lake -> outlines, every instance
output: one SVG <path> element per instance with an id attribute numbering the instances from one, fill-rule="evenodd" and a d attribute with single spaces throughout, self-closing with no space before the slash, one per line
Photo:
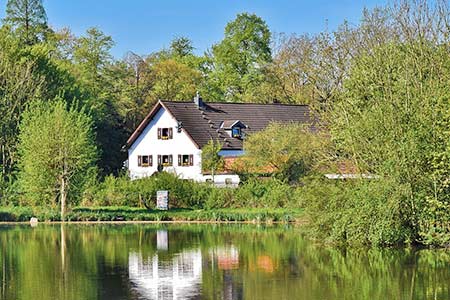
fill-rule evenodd
<path id="1" fill-rule="evenodd" d="M 34 228 L 27 225 L 0 225 L 0 299 L 46 300 L 51 299 L 269 299 L 450 299 L 450 251 L 445 249 L 339 249 L 315 244 L 303 237 L 297 228 L 285 226 L 229 225 L 201 225 L 197 224 L 171 225 L 136 224 L 112 225 L 89 224 L 53 225 L 40 224 Z"/>

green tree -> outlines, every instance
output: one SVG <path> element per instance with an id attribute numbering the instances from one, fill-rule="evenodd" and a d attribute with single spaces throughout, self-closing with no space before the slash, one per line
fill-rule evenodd
<path id="1" fill-rule="evenodd" d="M 330 125 L 340 153 L 347 154 L 361 171 L 377 174 L 381 178 L 367 188 L 365 182 L 360 182 L 357 189 L 366 191 L 365 204 L 371 207 L 372 216 L 367 218 L 367 222 L 357 223 L 356 217 L 361 211 L 350 202 L 360 200 L 350 197 L 346 200 L 353 209 L 348 209 L 347 214 L 354 217 L 356 224 L 350 220 L 342 230 L 351 230 L 355 235 L 364 231 L 369 222 L 379 234 L 373 236 L 371 242 L 384 243 L 392 243 L 409 241 L 432 242 L 441 242 L 448 240 L 449 232 L 450 191 L 448 182 L 450 162 L 448 148 L 450 125 L 448 118 L 450 108 L 448 84 L 450 77 L 449 48 L 445 45 L 435 45 L 423 39 L 406 43 L 391 43 L 374 49 L 354 62 L 350 75 L 344 86 L 344 94 L 336 101 L 332 116 L 333 121 Z M 341 201 L 342 207 L 347 206 Z"/>
<path id="2" fill-rule="evenodd" d="M 151 108 L 155 101 L 152 94 L 152 85 L 149 66 L 143 58 L 135 53 L 129 52 L 124 59 L 117 61 L 109 68 L 108 72 L 111 79 L 113 95 L 114 99 L 113 104 L 120 117 L 122 125 L 123 125 L 127 134 L 131 134 L 142 120 Z"/>
<path id="3" fill-rule="evenodd" d="M 99 146 L 101 155 L 99 162 L 99 166 L 102 174 L 117 173 L 121 169 L 124 159 L 124 153 L 120 151 L 122 146 L 126 140 L 126 136 L 116 104 L 117 99 L 120 94 L 115 90 L 116 80 L 119 74 L 115 74 L 114 61 L 110 51 L 114 43 L 111 37 L 105 34 L 100 30 L 96 28 L 91 28 L 87 30 L 86 35 L 77 39 L 74 46 L 73 55 L 73 64 L 71 68 L 75 77 L 79 80 L 83 89 L 87 95 L 83 103 L 92 112 L 92 116 L 95 123 L 97 142 Z"/>
<path id="4" fill-rule="evenodd" d="M 74 48 L 73 57 L 74 61 L 77 66 L 77 70 L 81 79 L 92 85 L 96 88 L 100 88 L 103 81 L 102 76 L 106 66 L 111 62 L 112 58 L 110 51 L 114 43 L 111 37 L 105 34 L 97 28 L 93 27 L 88 29 L 85 36 L 79 37 Z"/>
<path id="5" fill-rule="evenodd" d="M 153 83 L 152 90 L 155 99 L 174 100 L 181 100 L 192 99 L 195 94 L 197 86 L 201 77 L 200 73 L 194 69 L 182 63 L 172 59 L 169 59 L 158 62 L 152 66 L 151 73 Z"/>
<path id="6" fill-rule="evenodd" d="M 10 25 L 14 32 L 20 36 L 22 41 L 26 44 L 31 45 L 43 40 L 44 40 L 45 36 L 49 31 L 47 23 L 47 16 L 41 0 L 8 0 L 6 7 L 6 16 L 4 20 L 4 24 Z"/>
<path id="7" fill-rule="evenodd" d="M 253 174 L 257 173 L 262 174 L 268 173 L 282 180 L 295 181 L 312 171 L 320 165 L 324 158 L 323 153 L 328 144 L 328 140 L 323 134 L 310 132 L 308 128 L 303 125 L 293 123 L 289 124 L 271 123 L 266 129 L 249 135 L 244 141 L 244 147 L 245 155 L 235 165 L 238 172 L 248 173 Z"/>
<path id="8" fill-rule="evenodd" d="M 214 178 L 217 171 L 224 169 L 224 160 L 219 154 L 222 148 L 222 146 L 220 142 L 216 140 L 211 139 L 202 149 L 202 170 L 210 172 L 212 176 L 212 180 L 214 183 Z"/>
<path id="9" fill-rule="evenodd" d="M 64 101 L 59 100 L 52 104 L 39 103 L 31 107 L 24 113 L 21 125 L 19 151 L 21 157 L 20 162 L 20 182 L 24 195 L 24 201 L 31 204 L 43 206 L 49 205 L 55 208 L 59 202 L 61 210 L 61 218 L 63 221 L 68 200 L 75 203 L 77 199 L 77 193 L 81 192 L 88 177 L 92 175 L 97 154 L 92 128 L 93 123 L 90 116 L 83 111 L 79 111 L 72 105 L 68 110 Z"/>
<path id="10" fill-rule="evenodd" d="M 216 89 L 216 94 L 214 98 L 231 100 L 236 101 L 255 101 L 254 95 L 259 85 L 264 79 L 264 69 L 271 60 L 271 50 L 270 46 L 271 34 L 266 23 L 259 17 L 253 14 L 242 13 L 237 15 L 236 19 L 226 25 L 225 32 L 225 38 L 220 42 L 212 47 L 212 71 L 208 76 L 208 84 L 212 86 L 211 89 Z"/>
<path id="11" fill-rule="evenodd" d="M 194 48 L 190 39 L 186 37 L 176 37 L 178 38 L 173 39 L 170 46 L 170 51 L 172 56 L 180 57 L 184 57 L 189 55 L 193 55 L 193 52 Z"/>
<path id="12" fill-rule="evenodd" d="M 27 47 L 23 47 L 22 43 L 16 35 L 10 33 L 6 28 L 0 28 L 0 130 L 0 162 L 3 178 L 11 176 L 17 162 L 17 154 L 16 150 L 19 124 L 21 120 L 22 113 L 31 102 L 36 99 L 54 99 L 58 94 L 70 101 L 74 98 L 82 99 L 83 97 L 75 80 L 60 64 L 51 58 L 52 48 L 48 45 L 43 43 Z"/>

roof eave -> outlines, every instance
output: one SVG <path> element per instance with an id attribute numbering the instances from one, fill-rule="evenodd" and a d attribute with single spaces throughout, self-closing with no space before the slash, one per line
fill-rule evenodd
<path id="1" fill-rule="evenodd" d="M 159 99 L 158 102 L 154 105 L 152 109 L 147 115 L 141 122 L 129 138 L 123 148 L 125 149 L 129 149 L 144 130 L 147 126 L 150 121 L 154 116 L 158 110 L 162 107 L 162 103 Z"/>
<path id="2" fill-rule="evenodd" d="M 190 133 L 184 128 L 181 129 L 181 130 L 186 133 L 186 134 L 193 143 L 198 149 L 202 149 L 201 148 L 198 143 L 194 140 Z M 162 106 L 174 119 L 178 121 L 178 120 L 175 115 L 174 115 L 172 111 L 170 111 L 170 108 L 169 108 L 165 105 L 163 101 L 160 101 L 160 102 Z"/>
<path id="3" fill-rule="evenodd" d="M 160 108 L 164 108 L 176 121 L 177 119 L 173 113 L 164 103 L 163 101 L 159 100 L 158 101 L 154 106 L 150 112 L 143 120 L 138 126 L 127 141 L 125 145 L 121 149 L 126 150 L 128 149 L 133 145 L 136 140 L 145 129 L 150 121 L 159 110 Z M 182 129 L 198 149 L 202 149 L 201 148 L 198 144 L 192 137 L 189 133 L 188 131 L 183 128 Z"/>

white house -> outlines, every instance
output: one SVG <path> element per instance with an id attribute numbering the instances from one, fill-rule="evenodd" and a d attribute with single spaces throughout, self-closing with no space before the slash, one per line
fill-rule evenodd
<path id="1" fill-rule="evenodd" d="M 222 142 L 222 148 L 219 154 L 228 162 L 243 154 L 243 141 L 246 135 L 263 129 L 271 122 L 296 122 L 306 124 L 312 124 L 308 106 L 304 105 L 233 103 L 214 102 L 205 104 L 200 97 L 196 97 L 193 102 L 181 102 L 159 101 L 141 123 L 127 141 L 126 147 L 128 151 L 128 168 L 130 177 L 134 179 L 152 175 L 162 167 L 164 171 L 175 173 L 181 178 L 190 179 L 201 182 L 212 180 L 212 175 L 202 172 L 201 159 L 202 148 L 212 139 Z M 230 172 L 225 172 L 214 176 L 215 185 L 237 185 L 239 181 L 239 176 Z"/>

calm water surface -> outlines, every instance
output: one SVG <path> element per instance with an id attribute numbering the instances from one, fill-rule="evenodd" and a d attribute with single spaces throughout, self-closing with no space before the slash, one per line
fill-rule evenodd
<path id="1" fill-rule="evenodd" d="M 301 237 L 297 229 L 286 227 L 261 227 L 246 225 L 104 225 L 40 225 L 35 228 L 27 226 L 0 226 L 0 299 L 24 299 L 28 300 L 51 299 L 306 299 L 450 299 L 450 250 L 349 249 L 343 250 L 315 245 Z"/>

